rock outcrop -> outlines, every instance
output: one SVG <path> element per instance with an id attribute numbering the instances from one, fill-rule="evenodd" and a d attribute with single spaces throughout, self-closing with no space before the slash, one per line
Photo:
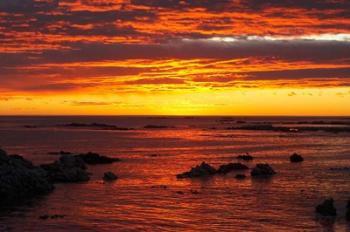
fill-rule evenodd
<path id="1" fill-rule="evenodd" d="M 113 181 L 118 179 L 117 175 L 116 175 L 112 172 L 105 172 L 103 178 L 103 180 L 108 181 Z"/>
<path id="2" fill-rule="evenodd" d="M 239 155 L 235 158 L 242 160 L 247 161 L 252 161 L 254 159 L 253 156 L 252 156 L 247 153 L 246 155 Z"/>
<path id="3" fill-rule="evenodd" d="M 249 169 L 246 165 L 239 163 L 231 163 L 227 164 L 221 165 L 217 171 L 218 174 L 226 174 L 232 171 L 242 170 L 246 170 Z"/>
<path id="4" fill-rule="evenodd" d="M 77 155 L 76 156 L 82 159 L 85 163 L 90 165 L 103 164 L 110 164 L 115 162 L 119 162 L 121 160 L 118 158 L 113 158 L 105 156 L 99 154 L 97 153 L 89 152 L 85 154 L 81 154 Z"/>
<path id="5" fill-rule="evenodd" d="M 333 216 L 333 217 L 337 215 L 336 208 L 334 206 L 334 202 L 333 198 L 329 198 L 325 200 L 324 201 L 323 203 L 316 206 L 316 212 L 321 215 L 324 216 Z"/>
<path id="6" fill-rule="evenodd" d="M 187 178 L 204 177 L 213 175 L 217 173 L 217 171 L 215 168 L 204 162 L 202 162 L 202 164 L 192 168 L 191 169 L 190 171 L 182 173 L 177 175 L 177 178 L 181 179 L 183 178 Z"/>
<path id="7" fill-rule="evenodd" d="M 66 155 L 62 155 L 59 160 L 53 163 L 49 164 L 44 164 L 40 166 L 47 172 L 49 180 L 53 182 L 54 183 L 77 182 L 82 182 L 90 180 L 88 172 L 86 170 L 86 166 L 84 162 L 80 157 L 76 156 Z"/>
<path id="8" fill-rule="evenodd" d="M 295 162 L 293 163 L 299 162 L 303 162 L 304 160 L 304 158 L 300 155 L 296 153 L 294 153 L 294 154 L 290 156 L 290 162 Z"/>
<path id="9" fill-rule="evenodd" d="M 40 195 L 46 194 L 52 191 L 55 187 L 47 180 L 47 173 L 43 169 L 33 165 L 31 162 L 18 155 L 8 155 L 5 151 L 0 149 L 0 202 L 10 203 L 14 201 L 18 202 L 19 199 L 26 199 Z"/>
<path id="10" fill-rule="evenodd" d="M 254 177 L 268 177 L 276 174 L 276 172 L 274 170 L 270 165 L 266 164 L 257 164 L 253 170 L 251 172 L 251 176 Z"/>

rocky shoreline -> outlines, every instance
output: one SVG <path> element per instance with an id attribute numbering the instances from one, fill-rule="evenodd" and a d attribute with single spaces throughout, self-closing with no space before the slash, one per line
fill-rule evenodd
<path id="1" fill-rule="evenodd" d="M 88 181 L 90 180 L 90 173 L 87 172 L 87 165 L 102 164 L 108 164 L 121 161 L 119 160 L 121 159 L 104 156 L 94 153 L 79 154 L 75 155 L 66 153 L 60 156 L 58 160 L 52 163 L 38 166 L 33 165 L 31 161 L 29 161 L 18 155 L 10 155 L 5 151 L 0 148 L 0 203 L 4 202 L 7 204 L 16 203 L 22 199 L 29 199 L 48 194 L 54 190 L 54 184 L 59 183 L 76 183 Z M 111 172 L 108 176 L 110 180 Z"/>

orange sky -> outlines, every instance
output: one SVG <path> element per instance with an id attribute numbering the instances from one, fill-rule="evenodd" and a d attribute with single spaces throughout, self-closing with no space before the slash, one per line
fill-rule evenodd
<path id="1" fill-rule="evenodd" d="M 255 0 L 81 0 L 0 0 L 0 114 L 57 114 L 111 114 L 118 114 L 223 115 L 350 115 L 350 2 L 345 0 L 265 1 Z"/>

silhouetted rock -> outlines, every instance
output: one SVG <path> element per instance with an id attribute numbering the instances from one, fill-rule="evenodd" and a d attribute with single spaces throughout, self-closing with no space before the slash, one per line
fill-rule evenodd
<path id="1" fill-rule="evenodd" d="M 105 172 L 103 178 L 103 180 L 108 181 L 113 181 L 118 179 L 118 177 L 112 172 Z"/>
<path id="2" fill-rule="evenodd" d="M 16 201 L 16 202 L 20 199 L 25 199 L 49 193 L 54 189 L 54 186 L 48 181 L 47 177 L 47 173 L 42 169 L 33 165 L 31 162 L 26 160 L 20 156 L 16 155 L 8 156 L 6 152 L 0 149 L 0 202 L 9 203 Z"/>
<path id="3" fill-rule="evenodd" d="M 198 195 L 196 194 L 200 194 L 201 193 L 197 190 L 190 190 L 191 194 Z"/>
<path id="4" fill-rule="evenodd" d="M 177 178 L 181 179 L 184 178 L 189 178 L 202 177 L 214 175 L 217 172 L 215 168 L 204 162 L 202 162 L 202 164 L 195 167 L 190 169 L 190 171 L 182 173 L 177 175 Z"/>
<path id="5" fill-rule="evenodd" d="M 237 159 L 240 159 L 246 161 L 252 161 L 253 160 L 253 156 L 252 156 L 247 153 L 246 155 L 239 155 L 238 154 Z"/>
<path id="6" fill-rule="evenodd" d="M 218 174 L 226 174 L 232 171 L 239 170 L 245 170 L 250 169 L 247 166 L 240 163 L 231 163 L 227 164 L 221 165 L 217 171 Z"/>
<path id="7" fill-rule="evenodd" d="M 60 214 L 56 214 L 50 215 L 47 214 L 39 216 L 39 219 L 43 220 L 52 219 L 61 219 L 65 217 L 65 215 Z"/>
<path id="8" fill-rule="evenodd" d="M 93 123 L 89 124 L 81 123 L 68 123 L 70 124 L 58 125 L 59 126 L 60 126 L 72 128 L 88 129 L 105 130 L 133 130 L 133 128 L 127 128 L 119 127 L 114 125 L 110 125 L 101 123 Z"/>
<path id="9" fill-rule="evenodd" d="M 171 127 L 163 125 L 147 125 L 143 127 L 146 129 L 164 129 L 171 128 Z"/>
<path id="10" fill-rule="evenodd" d="M 290 162 L 300 162 L 304 161 L 304 158 L 300 155 L 299 155 L 296 153 L 294 153 L 294 154 L 290 156 Z"/>
<path id="11" fill-rule="evenodd" d="M 62 155 L 59 160 L 53 163 L 49 164 L 45 164 L 41 165 L 42 168 L 47 171 L 50 182 L 51 181 L 55 183 L 68 182 L 82 182 L 87 181 L 90 179 L 88 174 L 86 170 L 86 166 L 84 162 L 79 156 Z"/>
<path id="12" fill-rule="evenodd" d="M 84 162 L 90 165 L 101 164 L 110 164 L 115 162 L 119 162 L 121 160 L 118 158 L 113 158 L 105 156 L 96 153 L 88 152 L 90 153 L 82 154 L 77 155 L 77 157 L 81 158 Z"/>
<path id="13" fill-rule="evenodd" d="M 234 177 L 237 179 L 244 179 L 247 177 L 243 174 L 238 174 Z"/>
<path id="14" fill-rule="evenodd" d="M 54 155 L 72 155 L 73 153 L 65 151 L 60 151 L 58 152 L 50 152 L 47 154 Z"/>
<path id="15" fill-rule="evenodd" d="M 334 202 L 333 198 L 329 198 L 329 199 L 324 200 L 324 202 L 316 207 L 316 212 L 321 215 L 324 216 L 335 216 L 337 215 L 336 208 L 334 206 Z"/>
<path id="16" fill-rule="evenodd" d="M 349 199 L 346 206 L 346 220 L 350 221 L 350 199 Z"/>
<path id="17" fill-rule="evenodd" d="M 256 177 L 267 177 L 276 174 L 276 173 L 270 165 L 266 164 L 257 164 L 253 170 L 251 172 L 251 176 Z"/>

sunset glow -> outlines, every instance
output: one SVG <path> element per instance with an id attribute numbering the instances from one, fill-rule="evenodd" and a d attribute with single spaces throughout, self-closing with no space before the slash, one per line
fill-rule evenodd
<path id="1" fill-rule="evenodd" d="M 197 0 L 191 1 L 169 0 L 0 0 L 0 114 L 49 115 L 208 115 L 350 115 L 350 4 L 348 0 L 292 1 L 224 0 L 217 1 Z"/>

